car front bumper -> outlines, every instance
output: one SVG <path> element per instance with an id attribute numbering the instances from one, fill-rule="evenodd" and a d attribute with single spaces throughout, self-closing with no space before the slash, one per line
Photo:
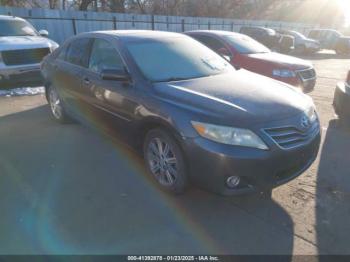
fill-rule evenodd
<path id="1" fill-rule="evenodd" d="M 304 93 L 308 93 L 314 90 L 314 88 L 316 84 L 316 76 L 315 78 L 307 79 L 306 80 L 302 79 L 300 80 L 301 82 L 301 86 L 303 90 Z"/>
<path id="2" fill-rule="evenodd" d="M 291 150 L 284 150 L 275 148 L 266 151 L 252 148 L 225 145 L 216 143 L 200 137 L 186 140 L 186 149 L 190 172 L 191 181 L 196 185 L 204 189 L 209 190 L 224 195 L 237 195 L 263 191 L 271 189 L 283 184 L 297 177 L 307 170 L 317 157 L 320 143 L 320 132 L 308 144 Z M 235 189 L 229 188 L 226 184 L 227 178 L 231 176 L 240 176 L 242 183 Z"/>
<path id="3" fill-rule="evenodd" d="M 20 87 L 30 87 L 41 86 L 43 83 L 43 78 L 41 74 L 40 64 L 32 64 L 28 65 L 1 67 L 0 65 L 0 89 L 6 89 Z"/>
<path id="4" fill-rule="evenodd" d="M 350 119 L 350 86 L 344 83 L 338 83 L 335 91 L 333 104 L 336 114 L 342 117 Z"/>

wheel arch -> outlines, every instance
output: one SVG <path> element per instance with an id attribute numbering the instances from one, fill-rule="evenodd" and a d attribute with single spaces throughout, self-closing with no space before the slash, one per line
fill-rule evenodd
<path id="1" fill-rule="evenodd" d="M 139 124 L 137 128 L 137 145 L 142 148 L 143 143 L 148 132 L 151 130 L 159 128 L 169 132 L 169 134 L 173 136 L 179 145 L 182 150 L 183 150 L 183 146 L 182 139 L 183 141 L 183 136 L 174 125 L 173 125 L 167 121 L 161 118 L 156 118 L 152 117 L 141 121 L 143 122 Z"/>
<path id="2" fill-rule="evenodd" d="M 51 85 L 51 83 L 49 81 L 45 81 L 44 84 L 45 91 L 45 95 L 47 102 L 49 100 L 48 97 L 48 90 Z"/>

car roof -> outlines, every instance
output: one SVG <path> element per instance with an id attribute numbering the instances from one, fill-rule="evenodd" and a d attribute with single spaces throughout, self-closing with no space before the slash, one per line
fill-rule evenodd
<path id="1" fill-rule="evenodd" d="M 250 28 L 257 29 L 270 30 L 274 30 L 274 29 L 266 27 L 260 26 L 241 26 L 241 28 Z"/>
<path id="2" fill-rule="evenodd" d="M 25 21 L 25 20 L 19 17 L 13 16 L 0 15 L 0 20 L 14 20 L 21 21 Z"/>
<path id="3" fill-rule="evenodd" d="M 185 37 L 183 34 L 170 32 L 161 31 L 143 30 L 108 30 L 104 31 L 96 31 L 85 33 L 80 34 L 80 36 L 87 36 L 92 35 L 96 36 L 96 35 L 116 37 L 125 40 L 136 40 L 141 39 L 139 40 L 146 39 L 168 38 L 173 37 Z"/>
<path id="4" fill-rule="evenodd" d="M 311 29 L 310 32 L 313 31 L 328 31 L 339 32 L 337 30 L 331 29 Z"/>
<path id="5" fill-rule="evenodd" d="M 213 30 L 194 30 L 192 31 L 188 31 L 184 33 L 187 34 L 192 34 L 190 33 L 197 34 L 197 33 L 200 34 L 213 35 L 221 37 L 222 36 L 230 36 L 239 38 L 240 37 L 250 37 L 244 34 L 229 31 Z"/>

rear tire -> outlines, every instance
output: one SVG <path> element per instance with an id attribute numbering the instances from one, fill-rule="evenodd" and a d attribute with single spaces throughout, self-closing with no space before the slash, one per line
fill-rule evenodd
<path id="1" fill-rule="evenodd" d="M 47 95 L 48 101 L 50 108 L 51 114 L 55 120 L 61 123 L 69 123 L 73 122 L 71 118 L 67 113 L 65 109 L 62 101 L 58 94 L 57 90 L 52 85 L 47 88 Z"/>
<path id="2" fill-rule="evenodd" d="M 166 191 L 175 194 L 183 194 L 187 188 L 189 184 L 187 175 L 185 159 L 182 151 L 175 138 L 167 132 L 165 130 L 157 128 L 149 131 L 145 138 L 143 148 L 145 165 L 150 174 L 155 178 L 161 188 Z"/>

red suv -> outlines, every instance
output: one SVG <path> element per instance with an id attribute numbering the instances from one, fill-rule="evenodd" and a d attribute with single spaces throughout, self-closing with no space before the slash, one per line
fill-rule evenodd
<path id="1" fill-rule="evenodd" d="M 226 58 L 233 65 L 238 68 L 243 68 L 256 73 L 267 76 L 300 88 L 305 92 L 309 92 L 313 90 L 316 82 L 316 73 L 311 63 L 307 61 L 294 57 L 273 52 L 265 46 L 248 36 L 242 34 L 224 31 L 191 31 L 185 33 L 188 35 L 199 41 Z"/>

